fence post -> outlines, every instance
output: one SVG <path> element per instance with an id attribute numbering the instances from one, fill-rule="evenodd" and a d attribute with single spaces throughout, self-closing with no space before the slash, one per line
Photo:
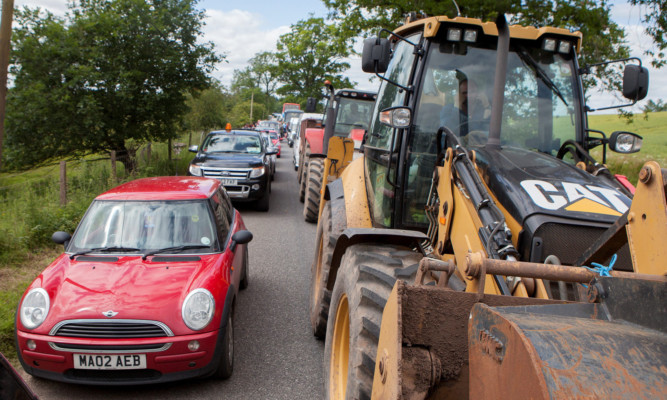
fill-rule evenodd
<path id="1" fill-rule="evenodd" d="M 115 183 L 113 184 L 117 183 L 116 161 L 116 152 L 117 151 L 113 150 L 111 152 L 111 173 L 112 181 Z"/>
<path id="2" fill-rule="evenodd" d="M 66 169 L 66 161 L 60 161 L 60 202 L 63 207 L 67 204 L 67 192 Z"/>

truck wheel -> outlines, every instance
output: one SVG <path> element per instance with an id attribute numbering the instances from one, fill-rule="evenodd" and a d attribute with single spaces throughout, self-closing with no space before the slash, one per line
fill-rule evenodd
<path id="1" fill-rule="evenodd" d="M 259 211 L 267 211 L 269 210 L 270 202 L 270 198 L 271 186 L 270 182 L 269 182 L 266 190 L 262 197 L 258 200 L 257 199 L 256 208 Z"/>
<path id="2" fill-rule="evenodd" d="M 214 377 L 218 379 L 227 379 L 233 374 L 234 348 L 233 318 L 233 310 L 230 310 L 222 342 L 222 353 L 220 359 L 220 363 L 214 373 Z"/>
<path id="3" fill-rule="evenodd" d="M 247 288 L 249 284 L 249 271 L 248 252 L 247 245 L 245 245 L 243 255 L 244 259 L 243 264 L 243 274 L 239 284 L 239 290 L 243 290 Z"/>
<path id="4" fill-rule="evenodd" d="M 322 185 L 323 159 L 319 158 L 315 158 L 310 160 L 306 177 L 307 179 L 303 214 L 304 218 L 307 222 L 316 222 L 319 214 L 319 206 L 321 194 L 320 192 Z"/>
<path id="5" fill-rule="evenodd" d="M 327 321 L 331 297 L 331 290 L 327 289 L 327 285 L 334 248 L 337 238 L 345 227 L 339 227 L 333 228 L 332 219 L 332 206 L 331 202 L 327 202 L 324 207 L 318 226 L 316 239 L 317 247 L 315 258 L 311 267 L 310 306 L 310 318 L 312 330 L 315 337 L 322 340 L 325 336 L 326 332 Z M 333 232 L 335 228 L 337 232 Z"/>
<path id="6" fill-rule="evenodd" d="M 422 255 L 407 248 L 387 245 L 376 245 L 361 244 L 348 247 L 343 257 L 332 293 L 325 343 L 324 371 L 326 399 L 370 399 L 383 309 L 395 282 L 399 278 L 413 283 L 418 263 Z"/>
<path id="7" fill-rule="evenodd" d="M 299 199 L 302 203 L 305 199 L 306 187 L 306 174 L 308 166 L 310 154 L 310 149 L 311 148 L 307 147 L 304 155 L 300 159 L 298 174 L 298 179 L 300 184 Z"/>

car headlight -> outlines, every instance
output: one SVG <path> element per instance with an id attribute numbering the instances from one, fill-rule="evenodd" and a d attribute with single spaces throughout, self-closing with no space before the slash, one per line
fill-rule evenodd
<path id="1" fill-rule="evenodd" d="M 49 296 L 45 290 L 41 288 L 36 288 L 29 291 L 22 303 L 20 309 L 20 318 L 24 327 L 28 329 L 36 329 L 45 320 L 48 314 L 50 306 Z"/>
<path id="2" fill-rule="evenodd" d="M 190 292 L 187 296 L 182 307 L 182 316 L 183 320 L 188 327 L 193 330 L 200 330 L 207 326 L 213 317 L 215 309 L 215 302 L 211 293 L 207 289 L 199 288 Z"/>
<path id="3" fill-rule="evenodd" d="M 249 178 L 254 178 L 261 177 L 265 172 L 265 167 L 263 166 L 259 167 L 256 167 L 251 170 Z"/>
<path id="4" fill-rule="evenodd" d="M 190 164 L 189 167 L 189 173 L 194 176 L 202 176 L 202 172 L 200 167 L 198 165 L 194 164 Z"/>

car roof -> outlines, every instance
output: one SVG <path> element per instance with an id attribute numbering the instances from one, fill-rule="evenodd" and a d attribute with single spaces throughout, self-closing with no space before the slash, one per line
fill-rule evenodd
<path id="1" fill-rule="evenodd" d="M 216 131 L 212 131 L 207 134 L 210 135 L 242 135 L 253 136 L 257 136 L 257 132 L 253 130 L 235 130 L 229 131 L 223 130 L 220 130 Z"/>
<path id="2" fill-rule="evenodd" d="M 220 186 L 220 181 L 214 179 L 198 177 L 168 176 L 139 179 L 122 184 L 96 197 L 96 200 L 172 200 L 205 199 L 211 197 Z"/>

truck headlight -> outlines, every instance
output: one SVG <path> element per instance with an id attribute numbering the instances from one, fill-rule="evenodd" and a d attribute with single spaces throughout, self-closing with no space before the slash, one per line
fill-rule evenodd
<path id="1" fill-rule="evenodd" d="M 190 292 L 187 296 L 182 307 L 182 317 L 185 324 L 192 330 L 200 330 L 206 327 L 212 319 L 215 311 L 215 302 L 211 293 L 207 289 L 199 288 Z"/>
<path id="2" fill-rule="evenodd" d="M 252 169 L 249 176 L 250 178 L 254 178 L 261 177 L 265 172 L 265 167 L 263 166 L 259 167 L 256 167 Z"/>
<path id="3" fill-rule="evenodd" d="M 200 167 L 198 165 L 194 164 L 190 164 L 189 169 L 189 173 L 194 176 L 202 176 L 202 172 Z"/>
<path id="4" fill-rule="evenodd" d="M 50 302 L 49 297 L 45 290 L 41 288 L 36 288 L 29 291 L 22 303 L 20 309 L 20 320 L 24 327 L 28 329 L 36 329 L 45 320 L 48 314 L 50 306 Z"/>

